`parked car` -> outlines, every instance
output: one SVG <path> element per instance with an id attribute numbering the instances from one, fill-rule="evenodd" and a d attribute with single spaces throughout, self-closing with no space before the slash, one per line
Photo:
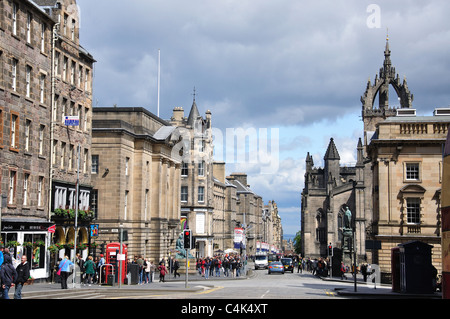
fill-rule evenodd
<path id="1" fill-rule="evenodd" d="M 268 274 L 275 273 L 280 273 L 284 274 L 285 270 L 283 264 L 280 262 L 276 261 L 274 262 L 270 262 L 268 268 Z"/>
<path id="2" fill-rule="evenodd" d="M 281 258 L 281 260 L 280 260 L 283 265 L 285 271 L 291 271 L 293 274 L 294 270 L 294 266 L 292 258 Z"/>

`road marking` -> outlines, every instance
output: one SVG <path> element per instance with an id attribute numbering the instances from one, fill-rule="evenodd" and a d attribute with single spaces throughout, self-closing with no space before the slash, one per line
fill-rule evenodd
<path id="1" fill-rule="evenodd" d="M 225 288 L 220 286 L 212 289 L 208 289 L 202 292 L 196 294 L 209 294 L 209 293 Z"/>
<path id="2" fill-rule="evenodd" d="M 267 290 L 260 298 L 261 299 L 263 299 L 270 291 L 271 290 Z"/>
<path id="3" fill-rule="evenodd" d="M 326 295 L 334 297 L 336 296 L 336 293 L 326 290 L 325 289 Z"/>

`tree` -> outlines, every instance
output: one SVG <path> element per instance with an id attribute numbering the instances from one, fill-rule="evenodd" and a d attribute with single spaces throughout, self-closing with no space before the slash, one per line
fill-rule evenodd
<path id="1" fill-rule="evenodd" d="M 301 231 L 298 231 L 295 236 L 294 241 L 294 249 L 295 253 L 300 255 L 301 251 Z"/>

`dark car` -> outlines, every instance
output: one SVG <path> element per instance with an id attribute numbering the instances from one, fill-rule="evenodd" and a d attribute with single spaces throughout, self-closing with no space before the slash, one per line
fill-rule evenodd
<path id="1" fill-rule="evenodd" d="M 277 261 L 273 261 L 275 262 L 270 262 L 268 268 L 268 274 L 275 273 L 280 273 L 284 274 L 284 267 L 282 263 Z"/>
<path id="2" fill-rule="evenodd" d="M 294 270 L 294 266 L 292 258 L 281 258 L 281 260 L 280 260 L 283 266 L 285 271 L 291 271 L 293 274 Z"/>

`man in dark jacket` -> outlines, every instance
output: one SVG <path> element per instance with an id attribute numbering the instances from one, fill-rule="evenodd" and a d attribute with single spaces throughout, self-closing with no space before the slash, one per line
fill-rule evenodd
<path id="1" fill-rule="evenodd" d="M 28 280 L 30 276 L 30 272 L 29 263 L 27 262 L 27 258 L 24 254 L 21 259 L 21 263 L 17 266 L 16 270 L 17 274 L 17 279 L 15 283 L 15 290 L 14 299 L 22 299 L 22 290 L 23 286 Z"/>
<path id="2" fill-rule="evenodd" d="M 2 284 L 2 288 L 3 292 L 2 295 L 3 299 L 10 299 L 9 296 L 9 291 L 12 286 L 14 286 L 15 278 L 18 278 L 16 270 L 12 264 L 12 259 L 10 255 L 5 253 L 4 258 L 4 263 L 0 271 L 0 276 Z"/>

